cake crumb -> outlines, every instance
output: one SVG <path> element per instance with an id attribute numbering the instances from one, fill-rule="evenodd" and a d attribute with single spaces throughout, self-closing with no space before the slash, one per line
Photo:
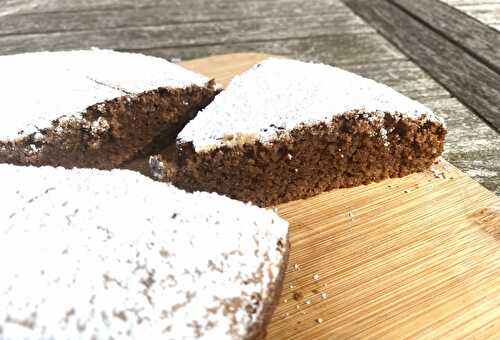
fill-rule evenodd
<path id="1" fill-rule="evenodd" d="M 299 310 L 300 309 L 300 305 L 296 305 L 296 309 Z"/>
<path id="2" fill-rule="evenodd" d="M 286 314 L 285 312 L 285 317 L 288 317 L 289 315 L 288 311 Z"/>
<path id="3" fill-rule="evenodd" d="M 291 283 L 289 286 L 290 289 L 293 289 L 294 287 Z"/>
<path id="4" fill-rule="evenodd" d="M 300 266 L 298 264 L 294 264 L 294 269 L 298 271 L 299 269 L 300 271 Z"/>
<path id="5" fill-rule="evenodd" d="M 317 279 L 318 281 L 320 277 L 319 274 L 315 274 L 313 277 L 313 279 L 317 281 Z"/>
<path id="6" fill-rule="evenodd" d="M 308 305 L 312 304 L 311 303 L 310 299 L 309 301 L 308 299 L 305 303 Z"/>
<path id="7" fill-rule="evenodd" d="M 283 299 L 283 302 L 286 303 L 289 301 L 287 299 Z"/>
<path id="8" fill-rule="evenodd" d="M 325 293 L 321 293 L 320 297 L 323 299 L 326 299 L 327 298 L 327 294 Z"/>
<path id="9" fill-rule="evenodd" d="M 299 292 L 294 292 L 293 295 L 293 299 L 297 301 L 303 298 L 303 294 Z"/>
<path id="10" fill-rule="evenodd" d="M 322 318 L 318 318 L 317 320 L 316 318 L 316 322 L 319 324 L 323 322 L 323 319 Z"/>
<path id="11" fill-rule="evenodd" d="M 444 171 L 441 171 L 438 169 L 433 165 L 430 170 L 431 171 L 435 178 L 439 178 L 443 179 L 446 178 L 445 173 Z"/>

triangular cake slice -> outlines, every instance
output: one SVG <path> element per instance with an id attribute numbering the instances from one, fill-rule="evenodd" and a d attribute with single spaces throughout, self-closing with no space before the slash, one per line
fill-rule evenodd
<path id="1" fill-rule="evenodd" d="M 0 164 L 0 186 L 2 190 L 2 207 L 0 211 L 0 339 L 261 339 L 279 295 L 287 258 L 287 223 L 273 212 L 210 193 L 187 193 L 172 186 L 157 182 L 129 170 L 104 171 L 85 169 L 68 170 L 61 168 L 43 167 L 37 168 Z"/>
<path id="2" fill-rule="evenodd" d="M 4 56 L 0 56 L 0 90 L 2 101 L 2 114 L 0 126 L 0 163 L 106 168 L 112 168 L 122 163 L 153 143 L 155 138 L 160 135 L 163 142 L 174 141 L 178 132 L 198 111 L 209 103 L 218 91 L 211 80 L 162 59 L 143 55 L 94 49 L 79 51 L 55 52 L 43 52 Z"/>
<path id="3" fill-rule="evenodd" d="M 331 66 L 281 59 L 268 59 L 243 74 L 234 78 L 226 90 L 216 97 L 214 101 L 188 123 L 178 136 L 175 160 L 167 161 L 160 156 L 151 157 L 150 164 L 154 176 L 188 190 L 214 191 L 241 200 L 265 206 L 307 197 L 335 188 L 350 187 L 421 171 L 429 167 L 442 151 L 446 132 L 443 120 L 428 108 L 379 83 Z"/>

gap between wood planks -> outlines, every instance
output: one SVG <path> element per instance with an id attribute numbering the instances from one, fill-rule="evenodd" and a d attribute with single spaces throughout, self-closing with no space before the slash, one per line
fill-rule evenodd
<path id="1" fill-rule="evenodd" d="M 432 0 L 420 0 L 417 2 L 410 0 L 389 0 L 397 6 L 411 15 L 424 22 L 430 27 L 464 49 L 470 54 L 474 56 L 496 72 L 500 74 L 500 33 L 465 13 L 440 1 Z"/>
<path id="2" fill-rule="evenodd" d="M 499 33 L 474 19 L 439 1 L 424 0 L 414 4 L 405 0 L 342 0 L 345 4 L 383 35 L 463 103 L 500 133 L 500 60 Z M 469 29 L 476 33 L 470 35 Z M 466 16 L 468 20 L 460 22 Z"/>

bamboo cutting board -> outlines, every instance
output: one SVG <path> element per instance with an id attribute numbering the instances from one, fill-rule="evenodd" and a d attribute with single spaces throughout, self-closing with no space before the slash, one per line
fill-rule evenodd
<path id="1" fill-rule="evenodd" d="M 473 339 L 500 338 L 500 199 L 445 161 L 441 161 L 430 171 L 360 187 L 336 190 L 305 200 L 296 201 L 278 206 L 278 213 L 290 223 L 290 258 L 281 299 L 268 329 L 267 339 L 335 339 L 468 338 Z M 185 67 L 214 78 L 224 86 L 232 77 L 265 58 L 263 54 L 232 54 L 188 61 L 181 63 Z"/>

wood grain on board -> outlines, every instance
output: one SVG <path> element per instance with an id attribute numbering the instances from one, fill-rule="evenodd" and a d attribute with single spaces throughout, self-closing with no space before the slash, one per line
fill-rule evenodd
<path id="1" fill-rule="evenodd" d="M 396 339 L 461 338 L 488 339 L 500 333 L 500 199 L 447 162 L 442 160 L 429 171 L 359 187 L 335 190 L 304 200 L 295 201 L 277 206 L 278 213 L 290 223 L 290 258 L 282 294 L 268 330 L 267 339 Z M 183 66 L 216 79 L 225 86 L 233 76 L 247 69 L 268 56 L 255 53 L 242 53 L 205 58 L 183 62 Z"/>
<path id="2" fill-rule="evenodd" d="M 434 168 L 445 178 L 436 178 L 432 172 L 416 174 L 407 177 L 350 189 L 335 190 L 304 201 L 297 201 L 279 206 L 279 214 L 291 223 L 290 235 L 291 249 L 289 266 L 281 299 L 269 330 L 269 339 L 397 339 L 462 338 L 487 339 L 500 334 L 500 200 L 450 165 L 444 163 Z"/>

